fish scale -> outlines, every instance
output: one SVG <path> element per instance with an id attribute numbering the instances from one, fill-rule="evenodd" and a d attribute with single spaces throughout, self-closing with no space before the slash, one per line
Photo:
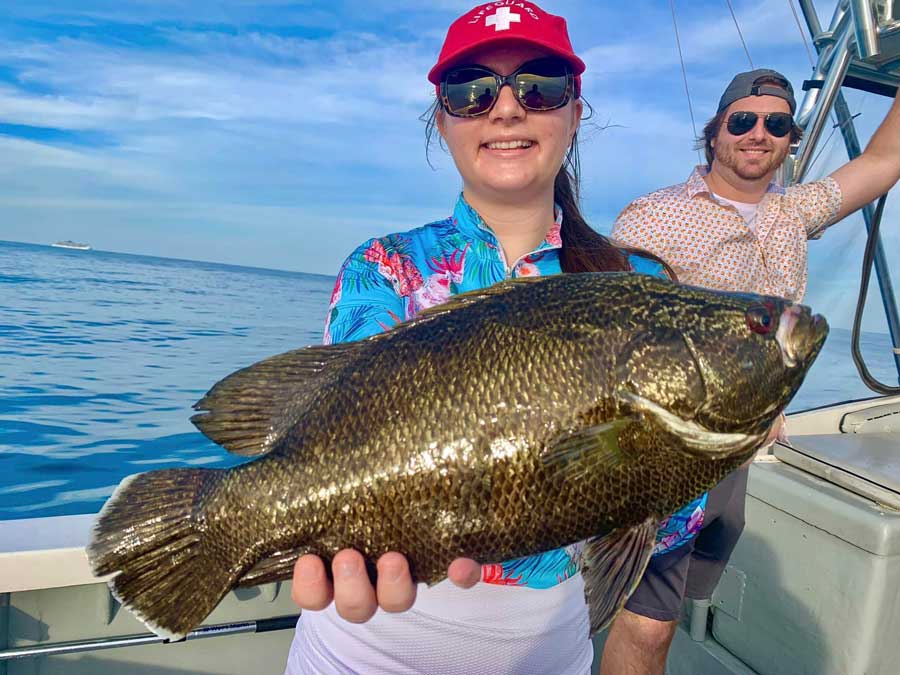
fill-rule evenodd
<path id="1" fill-rule="evenodd" d="M 178 469 L 136 475 L 123 483 L 101 512 L 88 553 L 97 574 L 117 573 L 110 582 L 114 594 L 159 634 L 178 638 L 198 624 L 231 587 L 288 578 L 299 554 L 315 553 L 328 562 L 342 547 L 360 550 L 370 566 L 386 551 L 402 551 L 419 581 L 439 582 L 453 559 L 463 555 L 488 563 L 508 561 L 589 539 L 583 560 L 592 631 L 609 622 L 639 580 L 655 543 L 656 526 L 665 517 L 717 483 L 751 455 L 796 390 L 826 337 L 827 325 L 804 308 L 783 345 L 775 337 L 775 328 L 790 304 L 780 299 L 712 292 L 636 274 L 583 274 L 512 280 L 456 297 L 385 333 L 357 343 L 294 350 L 238 371 L 216 385 L 198 404 L 194 422 L 208 437 L 253 460 L 228 470 Z M 771 335 L 750 330 L 751 314 L 771 311 Z M 787 366 L 786 348 L 799 355 L 797 365 Z"/>

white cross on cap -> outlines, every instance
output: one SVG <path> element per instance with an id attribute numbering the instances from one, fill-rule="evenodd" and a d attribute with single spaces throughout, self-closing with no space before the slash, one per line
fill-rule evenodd
<path id="1" fill-rule="evenodd" d="M 501 7 L 492 15 L 485 18 L 485 26 L 495 26 L 495 31 L 509 30 L 512 22 L 521 22 L 521 14 L 512 14 L 508 7 Z"/>

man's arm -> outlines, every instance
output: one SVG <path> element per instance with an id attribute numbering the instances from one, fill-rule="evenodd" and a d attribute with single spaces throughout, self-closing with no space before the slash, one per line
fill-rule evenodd
<path id="1" fill-rule="evenodd" d="M 839 220 L 889 191 L 900 178 L 900 94 L 899 92 L 885 119 L 872 137 L 863 154 L 836 170 L 832 175 L 840 187 L 842 195 L 842 204 L 834 220 Z"/>

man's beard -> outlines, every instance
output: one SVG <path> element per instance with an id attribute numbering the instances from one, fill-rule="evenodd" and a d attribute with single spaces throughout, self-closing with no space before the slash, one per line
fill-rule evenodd
<path id="1" fill-rule="evenodd" d="M 765 162 L 757 163 L 750 163 L 742 162 L 739 148 L 733 145 L 720 154 L 716 152 L 715 159 L 728 168 L 743 180 L 756 180 L 764 177 L 775 170 L 781 165 L 788 153 L 790 147 L 785 147 L 781 152 L 777 151 L 767 146 L 762 146 L 761 149 L 770 150 Z"/>

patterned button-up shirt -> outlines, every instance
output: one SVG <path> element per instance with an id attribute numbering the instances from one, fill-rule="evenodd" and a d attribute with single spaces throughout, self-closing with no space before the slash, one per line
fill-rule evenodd
<path id="1" fill-rule="evenodd" d="M 484 288 L 511 277 L 548 275 L 561 273 L 559 253 L 562 246 L 560 233 L 562 218 L 560 211 L 541 243 L 530 253 L 511 263 L 505 259 L 502 248 L 491 230 L 461 195 L 451 217 L 410 231 L 369 240 L 357 248 L 345 261 L 337 278 L 326 323 L 325 344 L 362 339 L 381 332 L 429 307 L 442 303 L 457 293 Z M 545 588 L 558 584 L 580 571 L 582 562 L 582 543 L 576 543 L 559 549 L 519 559 L 483 566 L 482 579 L 485 583 Z M 693 538 L 701 528 L 707 498 L 705 493 L 664 522 L 657 536 L 656 555 L 673 550 Z M 663 265 L 650 258 L 632 254 L 627 257 L 633 271 L 665 277 Z"/>
<path id="2" fill-rule="evenodd" d="M 837 182 L 831 177 L 785 189 L 772 182 L 760 203 L 754 229 L 750 228 L 734 206 L 721 203 L 714 198 L 704 178 L 707 170 L 698 166 L 686 182 L 658 190 L 635 200 L 621 212 L 611 233 L 615 240 L 650 251 L 665 260 L 673 269 L 681 282 L 719 290 L 749 292 L 778 296 L 799 302 L 804 296 L 807 280 L 807 240 L 818 238 L 835 217 L 841 205 L 842 195 Z"/>

